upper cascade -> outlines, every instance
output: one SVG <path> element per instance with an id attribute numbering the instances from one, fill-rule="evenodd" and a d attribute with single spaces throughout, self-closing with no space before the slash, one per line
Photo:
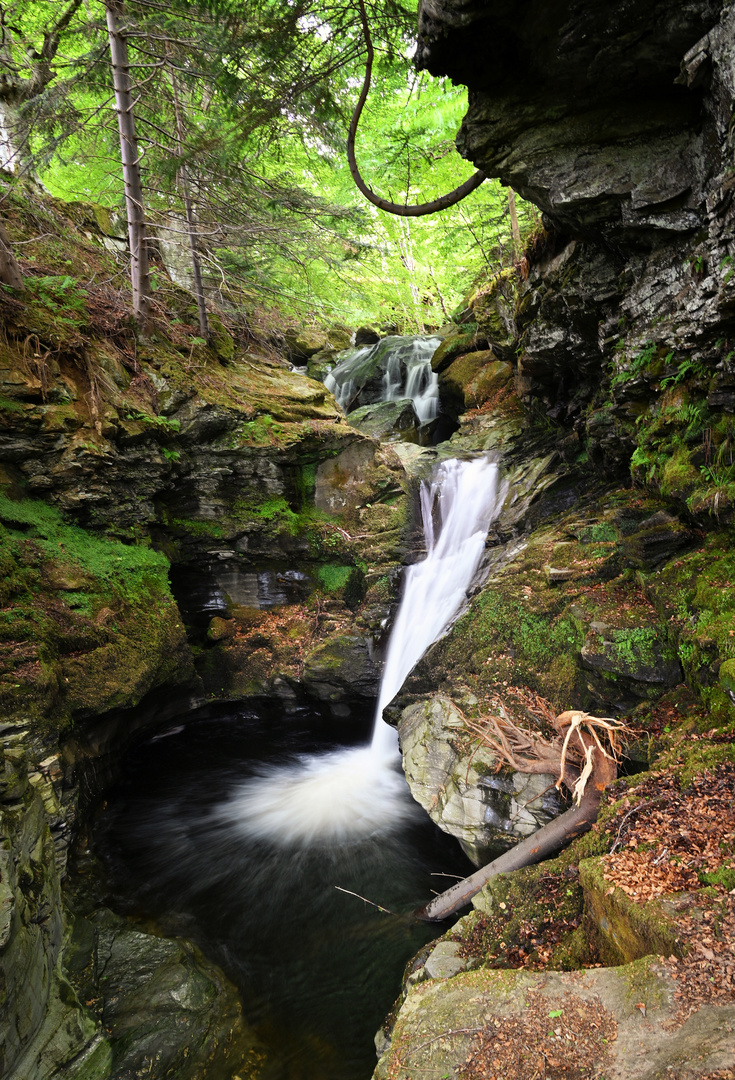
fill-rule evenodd
<path id="1" fill-rule="evenodd" d="M 362 406 L 383 401 L 411 400 L 419 421 L 423 423 L 433 420 L 438 414 L 439 408 L 438 376 L 431 370 L 431 359 L 442 339 L 434 337 L 399 336 L 388 336 L 376 344 L 357 348 L 344 352 L 340 361 L 324 380 L 326 387 L 333 393 L 339 404 L 347 413 Z"/>

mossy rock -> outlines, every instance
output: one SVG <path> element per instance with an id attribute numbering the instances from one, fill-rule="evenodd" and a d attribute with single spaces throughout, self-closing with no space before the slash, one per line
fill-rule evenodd
<path id="1" fill-rule="evenodd" d="M 681 955 L 675 924 L 666 914 L 659 901 L 637 902 L 619 888 L 611 888 L 604 876 L 604 862 L 602 858 L 582 859 L 579 864 L 579 880 L 584 893 L 586 921 L 590 935 L 596 937 L 596 951 L 602 961 L 609 964 L 627 963 L 652 954 L 660 956 Z"/>
<path id="2" fill-rule="evenodd" d="M 294 360 L 306 360 L 314 354 L 325 348 L 328 344 L 327 335 L 319 330 L 308 328 L 301 328 L 286 334 L 286 340 L 291 356 Z"/>
<path id="3" fill-rule="evenodd" d="M 211 312 L 208 316 L 208 322 L 210 334 L 210 342 L 211 346 L 221 362 L 228 363 L 233 360 L 235 353 L 235 345 L 233 337 L 225 327 L 221 320 Z"/>
<path id="4" fill-rule="evenodd" d="M 367 639 L 354 634 L 340 634 L 308 652 L 304 660 L 303 681 L 305 689 L 320 701 L 339 704 L 357 697 L 367 698 L 377 695 L 380 674 L 371 654 L 371 645 Z"/>
<path id="5" fill-rule="evenodd" d="M 498 360 L 494 352 L 489 349 L 463 354 L 451 362 L 441 373 L 439 378 L 440 394 L 444 408 L 451 414 L 457 416 L 470 408 L 480 407 L 497 394 L 508 382 L 512 375 L 511 365 Z"/>
<path id="6" fill-rule="evenodd" d="M 326 376 L 335 366 L 338 361 L 338 353 L 335 349 L 329 348 L 324 348 L 309 357 L 306 366 L 306 370 L 309 377 L 323 383 Z"/>
<path id="7" fill-rule="evenodd" d="M 653 699 L 682 680 L 682 670 L 665 628 L 647 627 L 607 627 L 590 630 L 581 653 L 582 664 L 593 680 L 596 696 L 617 706 L 634 699 Z"/>
<path id="8" fill-rule="evenodd" d="M 487 346 L 487 340 L 483 334 L 479 333 L 475 324 L 468 326 L 458 327 L 444 338 L 433 355 L 431 362 L 432 370 L 437 373 L 441 373 L 458 357 L 464 353 L 475 352 Z"/>

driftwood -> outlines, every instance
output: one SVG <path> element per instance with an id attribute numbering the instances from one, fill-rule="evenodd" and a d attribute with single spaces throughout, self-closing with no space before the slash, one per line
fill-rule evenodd
<path id="1" fill-rule="evenodd" d="M 357 164 L 355 152 L 355 141 L 358 124 L 370 89 L 374 53 L 364 1 L 358 0 L 363 30 L 367 51 L 367 59 L 362 89 L 350 123 L 347 145 L 347 154 L 350 171 L 355 184 L 364 196 L 373 204 L 384 211 L 400 216 L 422 216 L 438 212 L 458 203 L 478 187 L 486 178 L 486 174 L 479 170 L 463 184 L 449 193 L 433 201 L 416 205 L 407 205 L 390 202 L 375 194 L 362 178 Z"/>
<path id="2" fill-rule="evenodd" d="M 514 871 L 541 861 L 590 829 L 596 820 L 603 791 L 616 778 L 620 733 L 626 729 L 615 720 L 593 717 L 585 713 L 573 711 L 563 713 L 552 721 L 558 733 L 553 741 L 525 732 L 509 721 L 491 717 L 488 729 L 481 729 L 475 724 L 467 722 L 471 730 L 478 731 L 503 761 L 519 771 L 541 773 L 559 771 L 557 786 L 565 785 L 572 791 L 575 805 L 495 860 L 437 896 L 415 915 L 425 921 L 439 921 L 448 917 L 464 906 L 495 875 Z"/>

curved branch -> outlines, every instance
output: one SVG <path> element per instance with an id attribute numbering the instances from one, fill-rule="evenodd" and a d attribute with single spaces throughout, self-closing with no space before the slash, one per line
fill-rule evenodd
<path id="1" fill-rule="evenodd" d="M 347 145 L 347 153 L 350 172 L 357 187 L 370 202 L 382 210 L 395 215 L 409 217 L 423 216 L 441 211 L 459 202 L 477 188 L 486 178 L 486 174 L 479 171 L 450 193 L 430 202 L 416 205 L 409 205 L 393 203 L 375 194 L 362 178 L 356 161 L 355 150 L 355 140 L 358 123 L 370 89 L 374 51 L 364 4 L 364 0 L 358 0 L 364 36 L 367 49 L 367 59 L 362 90 L 353 114 L 349 129 Z"/>

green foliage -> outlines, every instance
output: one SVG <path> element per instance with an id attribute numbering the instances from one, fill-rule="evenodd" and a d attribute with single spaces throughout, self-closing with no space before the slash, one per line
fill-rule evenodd
<path id="1" fill-rule="evenodd" d="M 653 362 L 657 359 L 659 348 L 656 342 L 648 342 L 640 353 L 633 358 L 628 367 L 618 371 L 611 380 L 611 388 L 616 387 L 637 377 L 647 370 Z M 666 358 L 667 362 L 674 354 L 669 354 Z"/>
<path id="2" fill-rule="evenodd" d="M 410 221 L 373 213 L 353 188 L 343 155 L 347 124 L 364 64 L 357 6 L 301 0 L 296 4 L 169 1 L 163 8 L 128 3 L 126 18 L 147 215 L 159 231 L 169 227 L 172 213 L 183 219 L 185 174 L 198 224 L 197 243 L 205 258 L 205 287 L 242 308 L 243 297 L 270 295 L 288 312 L 357 324 L 381 311 L 386 321 L 406 330 L 441 324 L 462 305 L 466 285 L 484 266 L 513 260 L 507 192 L 496 181 L 486 181 L 468 202 L 437 216 Z M 104 6 L 97 0 L 78 6 L 56 36 L 59 64 L 47 68 L 50 81 L 24 108 L 24 131 L 40 177 L 54 196 L 97 204 L 96 219 L 105 232 L 125 230 L 114 218 L 124 203 L 110 68 L 99 59 L 107 53 Z M 452 145 L 467 103 L 465 91 L 415 72 L 406 59 L 414 44 L 415 8 L 399 0 L 376 0 L 369 12 L 377 54 L 374 84 L 359 136 L 358 157 L 369 182 L 395 200 L 422 201 L 456 187 L 469 172 Z M 49 5 L 43 0 L 11 3 L 6 25 L 7 58 L 31 79 L 49 27 Z M 74 307 L 83 294 L 64 278 L 38 286 L 40 300 L 74 326 Z M 531 228 L 536 213 L 518 198 L 518 214 L 523 232 Z M 153 271 L 158 298 L 164 299 L 170 283 Z"/>
<path id="3" fill-rule="evenodd" d="M 700 361 L 690 358 L 686 358 L 678 364 L 677 368 L 675 373 L 662 379 L 661 384 L 662 389 L 677 385 L 682 382 L 691 377 L 698 378 L 703 377 L 706 373 L 706 368 Z M 669 362 L 674 354 L 669 354 L 666 358 L 666 362 Z"/>
<path id="4" fill-rule="evenodd" d="M 140 600 L 141 594 L 152 595 L 167 594 L 168 559 L 148 547 L 123 544 L 116 540 L 98 536 L 76 526 L 65 523 L 59 511 L 37 500 L 13 501 L 0 493 L 0 522 L 6 527 L 14 546 L 29 538 L 44 558 L 73 571 L 78 571 L 92 579 L 97 590 L 102 586 L 129 600 Z"/>
<path id="5" fill-rule="evenodd" d="M 710 872 L 702 871 L 699 872 L 699 879 L 703 884 L 712 885 L 718 885 L 728 892 L 735 890 L 735 865 L 723 865 L 715 871 Z"/>
<path id="6" fill-rule="evenodd" d="M 179 432 L 180 428 L 180 421 L 176 418 L 171 418 L 161 415 L 157 415 L 146 413 L 140 410 L 130 409 L 122 409 L 122 415 L 127 419 L 143 423 L 148 424 L 162 431 L 173 434 Z"/>
<path id="7" fill-rule="evenodd" d="M 45 275 L 33 277 L 29 275 L 24 278 L 25 290 L 24 298 L 41 318 L 44 330 L 47 325 L 53 328 L 55 337 L 59 337 L 59 330 L 76 331 L 86 322 L 86 308 L 87 292 L 80 285 L 76 278 L 68 275 Z"/>
<path id="8" fill-rule="evenodd" d="M 170 521 L 172 526 L 182 529 L 190 535 L 196 537 L 211 537 L 215 539 L 223 539 L 225 535 L 224 530 L 221 525 L 215 522 L 196 520 L 181 518 L 175 518 Z"/>
<path id="9" fill-rule="evenodd" d="M 547 613 L 537 614 L 526 607 L 522 602 L 495 589 L 486 588 L 476 602 L 471 613 L 466 616 L 467 624 L 463 629 L 462 640 L 474 650 L 479 648 L 491 652 L 500 642 L 504 648 L 511 648 L 516 659 L 532 672 L 546 669 L 558 654 L 579 649 L 583 643 L 583 635 L 575 620 L 565 615 L 550 622 Z"/>

